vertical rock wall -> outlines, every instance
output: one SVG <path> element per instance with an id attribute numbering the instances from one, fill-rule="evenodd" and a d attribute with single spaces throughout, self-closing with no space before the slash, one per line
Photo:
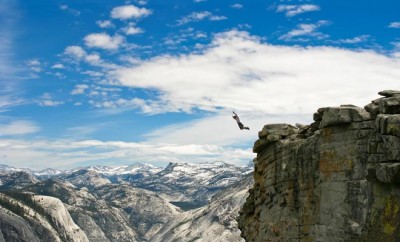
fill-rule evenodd
<path id="1" fill-rule="evenodd" d="M 265 125 L 254 145 L 254 152 L 258 154 L 255 160 L 254 185 L 238 219 L 243 238 L 250 242 L 265 241 L 379 241 L 400 241 L 400 91 L 383 91 L 378 94 L 385 96 L 374 101 L 363 108 L 347 105 L 319 109 L 314 115 L 314 123 L 306 126 L 302 125 L 293 126 L 286 124 L 277 124 Z"/>

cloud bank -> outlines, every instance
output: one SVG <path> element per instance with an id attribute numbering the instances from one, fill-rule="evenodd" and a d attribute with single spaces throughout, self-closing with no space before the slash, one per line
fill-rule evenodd
<path id="1" fill-rule="evenodd" d="M 219 110 L 238 110 L 242 112 L 264 114 L 299 114 L 312 113 L 322 106 L 329 106 L 350 103 L 357 105 L 365 105 L 375 98 L 378 91 L 385 89 L 399 89 L 398 80 L 400 80 L 400 62 L 398 58 L 390 57 L 368 50 L 361 50 L 357 51 L 325 46 L 315 47 L 277 46 L 262 42 L 258 37 L 252 36 L 247 33 L 234 30 L 216 35 L 211 44 L 199 54 L 195 53 L 176 56 L 164 55 L 144 61 L 132 67 L 120 68 L 112 73 L 116 84 L 131 87 L 148 90 L 156 90 L 158 94 L 148 97 L 147 101 L 163 109 L 146 110 L 146 112 L 178 111 L 183 112 L 190 112 L 196 109 L 215 112 Z"/>

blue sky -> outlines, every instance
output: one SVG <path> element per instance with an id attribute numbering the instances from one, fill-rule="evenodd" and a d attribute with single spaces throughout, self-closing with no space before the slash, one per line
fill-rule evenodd
<path id="1" fill-rule="evenodd" d="M 363 106 L 378 96 L 377 92 L 384 89 L 399 89 L 400 71 L 400 3 L 396 1 L 340 1 L 258 1 L 174 0 L 105 1 L 85 0 L 78 1 L 48 0 L 38 1 L 0 0 L 0 163 L 39 169 L 47 167 L 62 168 L 91 165 L 114 165 L 141 162 L 163 165 L 169 162 L 208 162 L 220 160 L 236 164 L 244 164 L 253 159 L 252 146 L 264 124 L 280 122 L 295 123 L 310 123 L 313 112 L 322 106 L 332 106 L 347 103 Z M 244 124 L 251 127 L 251 131 L 240 131 L 231 116 L 232 109 L 238 112 Z"/>

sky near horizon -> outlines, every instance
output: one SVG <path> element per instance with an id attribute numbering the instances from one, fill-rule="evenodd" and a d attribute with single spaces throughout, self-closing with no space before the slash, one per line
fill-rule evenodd
<path id="1" fill-rule="evenodd" d="M 37 169 L 49 167 L 60 169 L 92 165 L 118 165 L 139 162 L 163 165 L 169 162 L 210 162 L 219 160 L 234 164 L 245 164 L 253 159 L 252 146 L 264 124 L 271 123 L 312 123 L 312 115 L 319 107 L 352 104 L 363 106 L 378 97 L 377 92 L 386 89 L 400 89 L 400 2 L 395 0 L 345 1 L 278 0 L 274 1 L 212 0 L 160 0 L 110 1 L 84 0 L 78 1 L 58 0 L 25 1 L 19 0 L 0 0 L 0 164 Z M 250 126 L 251 130 L 240 131 L 230 115 L 234 109 L 245 125 Z"/>

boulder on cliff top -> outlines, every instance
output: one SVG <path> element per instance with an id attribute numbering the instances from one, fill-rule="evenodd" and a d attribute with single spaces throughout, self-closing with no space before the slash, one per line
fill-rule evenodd
<path id="1" fill-rule="evenodd" d="M 320 123 L 320 129 L 330 126 L 344 124 L 349 124 L 353 122 L 359 122 L 369 120 L 373 119 L 372 118 L 371 114 L 364 109 L 362 108 L 350 105 L 343 105 L 345 106 L 337 107 L 328 107 L 323 109 L 322 119 Z"/>
<path id="2" fill-rule="evenodd" d="M 295 134 L 298 132 L 298 128 L 289 124 L 281 123 L 279 123 L 275 124 L 268 124 L 263 127 L 262 131 L 258 132 L 259 138 L 264 138 L 268 136 L 269 135 L 278 135 L 284 137 Z"/>
<path id="3" fill-rule="evenodd" d="M 379 108 L 379 112 L 385 114 L 399 114 L 400 112 L 400 95 L 396 96 L 390 97 L 380 99 L 378 104 Z"/>
<path id="4" fill-rule="evenodd" d="M 383 96 L 385 96 L 371 101 L 371 103 L 366 105 L 364 108 L 375 118 L 378 114 L 400 114 L 400 91 L 392 90 L 385 90 L 378 93 L 379 95 Z"/>
<path id="5" fill-rule="evenodd" d="M 400 91 L 396 90 L 384 90 L 377 93 L 380 95 L 386 97 L 391 97 L 395 96 L 400 95 Z"/>

